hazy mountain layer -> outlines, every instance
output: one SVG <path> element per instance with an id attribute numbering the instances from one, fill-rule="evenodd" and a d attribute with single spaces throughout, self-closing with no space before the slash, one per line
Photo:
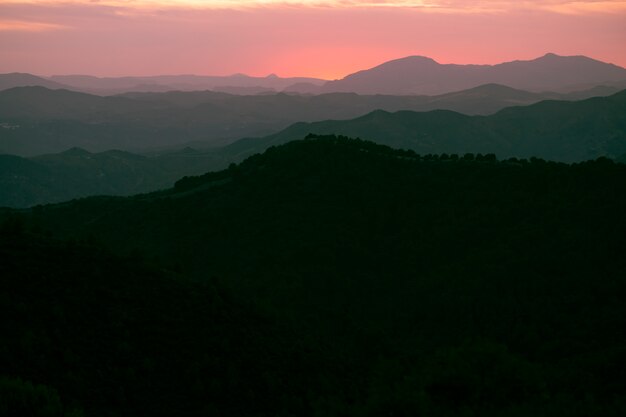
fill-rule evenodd
<path id="1" fill-rule="evenodd" d="M 0 206 L 13 207 L 28 207 L 38 204 L 54 203 L 81 197 L 97 195 L 128 195 L 149 192 L 170 187 L 183 176 L 200 174 L 227 166 L 227 162 L 214 152 L 201 152 L 190 149 L 147 157 L 120 151 L 108 151 L 100 153 L 90 153 L 77 147 L 61 153 L 45 155 L 28 159 L 11 155 L 0 155 Z"/>
<path id="2" fill-rule="evenodd" d="M 413 150 L 421 154 L 438 153 L 494 153 L 499 157 L 538 157 L 558 161 L 572 162 L 593 159 L 603 155 L 614 159 L 626 153 L 626 90 L 611 96 L 594 98 L 576 102 L 545 101 L 524 107 L 509 107 L 489 116 L 470 116 L 448 111 L 417 112 L 403 111 L 393 113 L 376 111 L 353 120 L 337 120 L 309 123 L 297 123 L 279 133 L 258 139 L 243 139 L 226 147 L 225 152 L 240 158 L 259 152 L 271 146 L 302 138 L 308 134 L 338 134 L 367 139 L 390 146 Z"/>
<path id="3" fill-rule="evenodd" d="M 607 98 L 596 98 L 578 102 L 546 101 L 527 107 L 512 107 L 488 117 L 468 116 L 447 111 L 417 113 L 404 111 L 395 113 L 377 111 L 353 120 L 298 123 L 277 134 L 262 138 L 243 139 L 225 147 L 199 151 L 188 148 L 180 151 L 165 151 L 144 156 L 120 151 L 93 153 L 78 149 L 26 159 L 12 155 L 0 155 L 0 206 L 24 207 L 98 194 L 123 195 L 152 191 L 168 187 L 183 176 L 200 174 L 211 170 L 224 168 L 231 162 L 237 162 L 254 153 L 263 151 L 271 146 L 302 138 L 310 133 L 352 135 L 374 140 L 380 143 L 413 150 L 422 154 L 445 153 L 462 155 L 466 153 L 494 153 L 501 157 L 537 157 L 560 161 L 580 161 L 605 156 L 622 161 L 626 152 L 626 91 Z M 166 106 L 196 105 L 185 92 L 165 96 L 169 101 Z M 486 87 L 459 95 L 470 104 L 484 89 L 492 94 L 498 91 L 507 93 L 508 89 L 492 86 Z M 125 105 L 138 103 L 127 98 L 116 98 L 119 111 Z M 135 95 L 135 100 L 146 100 L 152 104 L 158 95 Z M 75 108 L 90 109 L 83 102 L 78 100 Z M 86 123 L 84 134 L 94 134 Z M 91 96 L 81 95 L 77 98 L 90 100 Z M 106 99 L 98 98 L 102 103 L 108 103 Z"/>
<path id="4" fill-rule="evenodd" d="M 7 73 L 5 74 L 0 74 L 0 91 L 1 91 L 17 87 L 34 86 L 38 86 L 53 89 L 73 89 L 69 86 L 50 80 L 27 73 Z"/>
<path id="5" fill-rule="evenodd" d="M 108 95 L 136 91 L 154 92 L 175 91 L 221 90 L 228 89 L 230 93 L 241 94 L 248 94 L 255 90 L 259 90 L 280 91 L 294 84 L 304 83 L 318 86 L 323 84 L 326 80 L 303 77 L 293 77 L 283 78 L 272 74 L 266 77 L 253 77 L 242 74 L 236 74 L 229 76 L 171 75 L 161 76 L 127 77 L 98 77 L 83 75 L 62 75 L 49 77 L 51 80 L 68 85 L 81 91 Z"/>
<path id="6" fill-rule="evenodd" d="M 609 94 L 613 89 L 593 90 L 567 95 L 531 93 L 497 85 L 486 85 L 469 90 L 437 96 L 360 96 L 353 94 L 327 94 L 318 96 L 278 95 L 239 96 L 210 92 L 131 93 L 120 96 L 103 97 L 61 90 L 50 90 L 35 87 L 11 89 L 0 93 L 0 153 L 30 156 L 46 153 L 60 152 L 72 147 L 80 147 L 92 152 L 119 149 L 132 151 L 185 145 L 214 147 L 245 137 L 270 135 L 279 131 L 296 122 L 308 122 L 329 119 L 351 119 L 377 109 L 389 111 L 407 110 L 422 111 L 437 109 L 447 109 L 469 114 L 489 114 L 508 106 L 530 104 L 547 98 L 572 99 L 586 98 L 590 94 Z"/>
<path id="7" fill-rule="evenodd" d="M 601 85 L 608 82 L 626 82 L 626 69 L 612 64 L 605 63 L 582 56 L 558 56 L 554 54 L 548 54 L 542 57 L 528 61 L 515 61 L 494 65 L 472 65 L 440 64 L 427 57 L 413 56 L 390 61 L 373 68 L 357 72 L 339 80 L 331 81 L 323 85 L 319 92 L 353 92 L 361 94 L 427 94 L 431 95 L 466 89 L 489 83 L 496 83 L 519 89 L 534 91 L 574 91 L 584 85 Z"/>
<path id="8" fill-rule="evenodd" d="M 86 75 L 59 75 L 45 78 L 23 73 L 0 74 L 0 90 L 23 86 L 41 86 L 54 89 L 61 88 L 102 95 L 110 95 L 131 92 L 155 92 L 212 90 L 244 95 L 264 93 L 287 92 L 306 94 L 317 94 L 335 92 L 349 92 L 368 95 L 374 94 L 397 95 L 436 95 L 473 88 L 485 84 L 500 84 L 519 89 L 539 92 L 550 91 L 563 93 L 605 86 L 621 89 L 626 88 L 626 69 L 583 56 L 559 56 L 551 53 L 533 60 L 507 62 L 495 65 L 474 65 L 440 64 L 428 57 L 411 56 L 386 62 L 376 67 L 359 71 L 338 80 L 328 81 L 314 78 L 300 77 L 281 78 L 273 74 L 266 77 L 252 77 L 242 74 L 226 76 L 172 75 L 156 76 L 98 77 Z"/>

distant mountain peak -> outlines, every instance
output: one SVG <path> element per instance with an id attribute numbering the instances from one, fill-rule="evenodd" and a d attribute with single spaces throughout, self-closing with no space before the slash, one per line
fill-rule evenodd
<path id="1" fill-rule="evenodd" d="M 410 59 L 416 61 L 420 61 L 434 63 L 439 63 L 432 58 L 426 56 L 418 55 L 413 55 L 405 58 L 406 59 Z"/>
<path id="2" fill-rule="evenodd" d="M 325 83 L 322 92 L 354 92 L 360 94 L 416 95 L 436 95 L 469 89 L 484 84 L 500 84 L 520 90 L 535 91 L 570 91 L 578 86 L 591 86 L 609 82 L 618 82 L 626 79 L 626 69 L 584 56 L 561 56 L 551 52 L 540 57 L 529 60 L 520 60 L 491 65 L 440 64 L 431 58 L 423 56 L 410 56 L 385 62 L 375 67 L 350 74 L 342 79 Z"/>
<path id="3" fill-rule="evenodd" d="M 272 74 L 267 75 L 266 78 L 269 79 L 275 79 L 280 78 L 274 73 L 270 73 Z"/>
<path id="4" fill-rule="evenodd" d="M 539 63 L 548 61 L 556 63 L 561 62 L 565 62 L 581 64 L 585 62 L 588 63 L 593 63 L 606 66 L 611 66 L 615 67 L 616 65 L 605 62 L 583 55 L 560 55 L 550 52 L 542 56 L 527 62 L 534 62 Z"/>
<path id="5" fill-rule="evenodd" d="M 379 66 L 390 64 L 404 63 L 417 64 L 428 64 L 441 65 L 436 61 L 429 57 L 417 55 L 412 55 L 414 56 L 409 56 L 385 62 Z"/>

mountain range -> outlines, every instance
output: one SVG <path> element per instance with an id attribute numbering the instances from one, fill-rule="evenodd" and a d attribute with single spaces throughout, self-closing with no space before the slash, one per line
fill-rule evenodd
<path id="1" fill-rule="evenodd" d="M 424 57 L 408 57 L 325 84 L 312 79 L 282 79 L 273 75 L 263 78 L 236 75 L 231 77 L 204 77 L 190 76 L 99 78 L 83 76 L 40 78 L 27 74 L 0 75 L 0 107 L 0 160 L 1 206 L 24 207 L 99 194 L 128 195 L 168 188 L 179 178 L 223 168 L 270 147 L 315 134 L 337 134 L 362 138 L 424 154 L 494 153 L 500 158 L 540 158 L 571 163 L 605 156 L 621 162 L 626 159 L 626 90 L 616 93 L 625 70 L 584 57 L 561 57 L 550 54 L 532 61 L 518 61 L 492 66 L 441 65 Z M 125 91 L 142 81 L 163 87 L 200 88 L 204 83 L 219 91 L 204 91 L 130 92 L 105 96 L 67 90 L 79 87 Z M 525 85 L 527 90 L 491 83 L 437 95 L 408 95 L 396 88 L 430 88 L 435 85 L 462 86 L 486 80 Z M 309 94 L 334 85 L 329 91 L 341 90 L 346 82 L 348 92 L 369 85 L 363 92 L 388 91 L 398 95 L 342 93 Z M 308 94 L 272 92 L 276 89 L 307 90 Z M 41 86 L 7 88 L 14 84 L 37 84 Z"/>
<path id="2" fill-rule="evenodd" d="M 588 88 L 592 86 L 616 83 L 625 89 L 626 69 L 612 64 L 605 63 L 582 56 L 560 56 L 550 53 L 536 59 L 527 61 L 515 61 L 494 65 L 472 65 L 440 64 L 430 58 L 419 56 L 408 57 L 387 62 L 376 67 L 351 74 L 339 80 L 327 82 L 320 88 L 320 92 L 354 92 L 360 94 L 388 94 L 392 95 L 423 94 L 431 95 L 466 89 L 489 83 L 496 83 L 519 89 L 534 91 L 552 91 L 565 92 Z"/>
<path id="3" fill-rule="evenodd" d="M 383 110 L 378 110 L 352 120 L 333 120 L 309 123 L 297 123 L 278 133 L 262 138 L 243 139 L 225 147 L 223 152 L 234 158 L 242 158 L 264 150 L 269 147 L 302 138 L 308 134 L 338 134 L 353 137 L 358 137 L 397 148 L 410 149 L 421 154 L 463 153 L 493 153 L 502 158 L 514 157 L 521 158 L 539 157 L 556 161 L 572 162 L 594 159 L 601 156 L 616 158 L 626 155 L 626 89 L 609 97 L 597 97 L 575 102 L 549 100 L 526 106 L 508 107 L 490 116 L 470 116 L 450 111 L 438 110 L 427 112 L 400 111 L 391 113 Z"/>
<path id="4" fill-rule="evenodd" d="M 133 77 L 97 77 L 86 75 L 59 75 L 44 77 L 18 73 L 0 74 L 0 90 L 21 86 L 41 86 L 54 89 L 61 88 L 101 95 L 110 95 L 128 92 L 150 92 L 211 90 L 243 95 L 281 92 L 304 94 L 317 94 L 337 92 L 350 92 L 360 94 L 409 95 L 438 95 L 494 83 L 514 88 L 536 92 L 550 91 L 564 93 L 604 86 L 620 89 L 626 88 L 626 69 L 583 56 L 562 56 L 549 53 L 541 57 L 531 60 L 519 60 L 493 65 L 473 65 L 441 64 L 428 57 L 412 56 L 389 61 L 375 67 L 347 75 L 341 79 L 329 81 L 315 78 L 299 77 L 282 78 L 272 74 L 266 77 L 253 77 L 242 74 L 226 76 L 172 75 Z"/>
<path id="5" fill-rule="evenodd" d="M 134 195 L 172 187 L 176 181 L 185 176 L 198 175 L 228 166 L 228 162 L 215 152 L 202 152 L 189 148 L 167 153 L 147 156 L 112 150 L 99 153 L 91 153 L 78 147 L 59 153 L 27 158 L 11 155 L 0 155 L 0 206 L 15 207 L 28 207 L 40 204 L 54 203 L 94 195 Z"/>
<path id="6" fill-rule="evenodd" d="M 26 158 L 14 155 L 0 155 L 0 206 L 25 207 L 99 194 L 122 195 L 148 192 L 169 187 L 182 177 L 223 168 L 270 147 L 301 139 L 310 134 L 340 134 L 369 139 L 382 144 L 412 150 L 421 154 L 495 154 L 500 158 L 542 158 L 555 161 L 576 162 L 607 156 L 618 161 L 626 161 L 626 89 L 620 93 L 607 97 L 597 97 L 580 101 L 544 101 L 528 106 L 509 107 L 489 116 L 471 116 L 444 110 L 424 112 L 377 110 L 355 119 L 322 121 L 310 123 L 298 122 L 277 133 L 257 138 L 244 138 L 227 145 L 198 150 L 190 148 L 155 151 L 141 155 L 117 150 L 93 153 L 77 148 L 58 153 Z M 78 133 L 94 135 L 93 123 L 82 121 L 64 121 L 65 125 L 58 122 L 38 122 L 37 126 L 84 126 Z M 345 102 L 369 97 L 352 95 L 323 95 L 316 98 L 280 97 L 299 101 L 331 99 Z M 139 104 L 124 97 L 96 98 L 107 105 L 118 104 L 117 110 Z M 169 103 L 189 103 L 188 93 L 168 93 Z M 83 101 L 78 100 L 75 117 L 92 117 L 90 110 L 103 117 L 97 107 L 82 106 L 89 111 L 82 115 L 78 110 Z M 509 89 L 496 86 L 485 86 L 485 91 L 509 93 Z M 476 102 L 473 95 L 462 94 L 469 104 Z M 163 94 L 151 94 L 141 98 L 150 101 Z M 126 129 L 114 130 L 109 127 L 111 134 L 130 132 Z M 80 99 L 92 100 L 92 96 L 78 95 Z M 7 128 L 5 123 L 3 130 L 10 133 L 18 129 Z M 535 97 L 532 93 L 518 92 L 521 98 L 526 94 Z M 78 142 L 77 137 L 62 144 Z M 399 98 L 389 97 L 388 104 Z M 148 130 L 146 140 L 153 139 Z M 258 96 L 268 100 L 272 96 Z M 458 104 L 464 102 L 455 96 Z M 54 92 L 73 95 L 78 93 Z M 21 111 L 15 105 L 14 112 Z"/>
<path id="7" fill-rule="evenodd" d="M 14 87 L 33 86 L 40 86 L 53 89 L 64 89 L 100 95 L 112 95 L 127 92 L 137 92 L 197 91 L 210 90 L 227 92 L 245 95 L 281 91 L 293 85 L 304 85 L 319 86 L 326 81 L 309 77 L 295 77 L 283 78 L 272 74 L 266 77 L 253 77 L 242 74 L 227 76 L 171 75 L 135 77 L 98 77 L 87 75 L 57 75 L 49 77 L 42 77 L 24 73 L 0 74 L 0 91 Z"/>
<path id="8" fill-rule="evenodd" d="M 608 87 L 564 94 L 550 93 L 533 93 L 493 84 L 488 84 L 471 89 L 437 96 L 364 96 L 351 93 L 336 93 L 311 96 L 276 94 L 239 96 L 208 91 L 195 92 L 135 93 L 104 97 L 64 90 L 51 90 L 41 87 L 19 87 L 0 92 L 0 153 L 28 156 L 61 152 L 73 147 L 80 147 L 92 152 L 100 152 L 112 149 L 139 152 L 152 149 L 190 146 L 200 148 L 221 146 L 244 137 L 260 137 L 278 132 L 297 122 L 311 122 L 329 119 L 351 119 L 376 110 L 395 111 L 403 110 L 424 111 L 446 109 L 472 115 L 493 113 L 506 107 L 531 104 L 545 99 L 578 100 L 592 96 L 612 94 L 616 90 Z"/>
<path id="9" fill-rule="evenodd" d="M 84 76 L 35 77 L 29 74 L 0 75 L 0 416 L 362 417 L 400 416 L 467 417 L 626 416 L 626 76 L 623 68 L 582 57 L 548 56 L 496 65 L 443 65 L 425 57 L 407 57 L 333 81 L 303 78 L 170 76 L 103 78 Z"/>

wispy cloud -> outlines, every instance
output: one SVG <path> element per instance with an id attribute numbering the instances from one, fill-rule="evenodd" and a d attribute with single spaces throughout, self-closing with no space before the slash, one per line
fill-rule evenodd
<path id="1" fill-rule="evenodd" d="M 137 9 L 141 10 L 174 8 L 181 9 L 240 9 L 247 10 L 259 8 L 327 8 L 350 9 L 379 8 L 395 8 L 418 9 L 422 11 L 457 13 L 502 12 L 524 9 L 529 10 L 542 10 L 566 14 L 605 13 L 626 12 L 626 0 L 445 0 L 367 0 L 363 1 L 353 0 L 258 0 L 0 0 L 0 4 L 22 4 L 67 7 L 73 5 L 107 6 L 123 9 Z"/>
<path id="2" fill-rule="evenodd" d="M 563 55 L 584 55 L 626 66 L 624 43 L 626 39 L 626 1 L 592 0 L 315 0 L 244 0 L 0 0 L 0 72 L 74 73 L 79 72 L 103 75 L 130 75 L 176 73 L 224 74 L 242 72 L 258 75 L 276 72 L 286 75 L 309 75 L 333 78 L 406 55 L 425 55 L 444 63 L 496 63 L 514 59 L 531 59 L 551 51 Z"/>
<path id="3" fill-rule="evenodd" d="M 626 1 L 617 0 L 613 1 L 607 0 L 587 0 L 585 1 L 546 1 L 544 5 L 542 5 L 543 9 L 546 10 L 564 14 L 578 14 L 601 13 L 622 13 L 626 12 Z"/>
<path id="4" fill-rule="evenodd" d="M 67 26 L 56 24 L 43 22 L 39 22 L 18 20 L 4 20 L 0 19 L 0 32 L 5 32 L 9 31 L 16 32 L 41 32 L 64 29 L 67 29 Z"/>

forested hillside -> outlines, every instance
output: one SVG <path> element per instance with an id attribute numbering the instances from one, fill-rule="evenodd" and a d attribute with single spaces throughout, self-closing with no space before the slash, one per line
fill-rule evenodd
<path id="1" fill-rule="evenodd" d="M 98 195 L 129 195 L 143 193 L 172 187 L 177 180 L 186 175 L 196 175 L 228 166 L 228 161 L 215 152 L 195 150 L 191 148 L 151 155 L 141 155 L 116 150 L 94 153 L 78 148 L 73 148 L 64 152 L 28 158 L 11 155 L 0 155 L 0 206 L 19 208 L 43 204 L 56 203 L 77 198 Z"/>
<path id="2" fill-rule="evenodd" d="M 168 191 L 127 198 L 98 197 L 20 211 L 3 210 L 2 279 L 5 314 L 17 319 L 2 322 L 9 337 L 2 340 L 4 384 L 18 385 L 17 378 L 56 389 L 61 402 L 90 415 L 169 415 L 418 416 L 602 416 L 623 414 L 626 397 L 625 359 L 626 231 L 626 167 L 604 158 L 572 165 L 535 159 L 496 160 L 495 155 L 418 154 L 358 140 L 332 136 L 314 137 L 271 148 L 223 171 L 183 179 Z"/>

